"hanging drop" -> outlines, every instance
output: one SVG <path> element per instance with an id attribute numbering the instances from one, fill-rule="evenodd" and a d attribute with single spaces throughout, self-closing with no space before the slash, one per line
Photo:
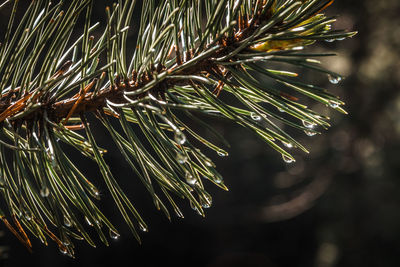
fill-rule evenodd
<path id="1" fill-rule="evenodd" d="M 196 183 L 197 181 L 195 177 L 187 171 L 186 170 L 185 178 L 187 183 L 191 185 L 197 184 Z"/>
<path id="2" fill-rule="evenodd" d="M 115 240 L 119 238 L 120 236 L 121 235 L 117 232 L 111 229 L 110 228 L 109 233 L 110 237 Z"/>
<path id="3" fill-rule="evenodd" d="M 329 82 L 333 84 L 337 84 L 342 81 L 342 77 L 330 74 L 328 74 L 328 78 Z"/>
<path id="4" fill-rule="evenodd" d="M 225 151 L 221 149 L 217 151 L 217 154 L 222 157 L 225 157 L 229 155 L 228 152 Z"/>
<path id="5" fill-rule="evenodd" d="M 40 190 L 40 195 L 43 197 L 48 197 L 50 193 L 50 191 L 48 187 L 47 186 L 43 186 Z"/>
<path id="6" fill-rule="evenodd" d="M 284 161 L 284 162 L 289 164 L 294 162 L 295 160 L 294 159 L 283 154 L 282 153 L 282 158 Z"/>
<path id="7" fill-rule="evenodd" d="M 174 139 L 178 144 L 183 145 L 186 141 L 187 140 L 185 135 L 182 131 L 178 130 L 176 130 L 174 135 Z"/>

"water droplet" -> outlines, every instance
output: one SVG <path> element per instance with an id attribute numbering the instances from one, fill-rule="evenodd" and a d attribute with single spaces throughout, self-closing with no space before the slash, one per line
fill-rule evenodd
<path id="1" fill-rule="evenodd" d="M 63 243 L 65 246 L 69 246 L 71 244 L 69 239 L 65 238 L 63 241 Z"/>
<path id="2" fill-rule="evenodd" d="M 186 141 L 187 140 L 185 135 L 182 131 L 178 130 L 176 130 L 174 135 L 174 139 L 178 144 L 183 145 Z"/>
<path id="3" fill-rule="evenodd" d="M 200 201 L 203 202 L 201 204 L 203 208 L 209 208 L 212 206 L 210 204 L 204 201 Z"/>
<path id="4" fill-rule="evenodd" d="M 283 109 L 281 108 L 278 108 L 278 111 L 283 113 L 287 112 Z"/>
<path id="5" fill-rule="evenodd" d="M 25 210 L 25 219 L 29 221 L 32 219 L 32 215 L 30 211 L 29 210 Z"/>
<path id="6" fill-rule="evenodd" d="M 188 184 L 192 185 L 196 184 L 197 180 L 194 176 L 187 171 L 185 174 L 185 178 Z"/>
<path id="7" fill-rule="evenodd" d="M 66 247 L 61 245 L 59 246 L 59 250 L 63 255 L 64 253 L 64 255 L 68 253 L 68 251 Z"/>
<path id="8" fill-rule="evenodd" d="M 293 144 L 288 142 L 281 141 L 284 146 L 288 148 L 293 148 Z"/>
<path id="9" fill-rule="evenodd" d="M 141 231 L 146 232 L 148 232 L 148 229 L 146 225 L 141 223 L 139 223 L 139 227 Z"/>
<path id="10" fill-rule="evenodd" d="M 64 215 L 64 225 L 68 227 L 71 227 L 72 225 L 71 221 L 68 217 Z"/>
<path id="11" fill-rule="evenodd" d="M 187 162 L 188 158 L 186 155 L 180 152 L 178 152 L 176 156 L 176 160 L 177 160 L 179 164 L 183 164 Z"/>
<path id="12" fill-rule="evenodd" d="M 329 74 L 328 73 L 328 78 L 329 82 L 333 84 L 337 84 L 342 81 L 342 77 Z"/>
<path id="13" fill-rule="evenodd" d="M 219 184 L 223 182 L 223 180 L 221 176 L 219 175 L 215 175 L 213 180 L 215 180 L 213 181 Z"/>
<path id="14" fill-rule="evenodd" d="M 336 40 L 334 39 L 325 39 L 325 42 L 334 42 Z"/>
<path id="15" fill-rule="evenodd" d="M 215 168 L 216 167 L 214 163 L 209 159 L 208 158 L 204 160 L 205 165 L 209 167 L 214 167 Z"/>
<path id="16" fill-rule="evenodd" d="M 117 232 L 111 229 L 110 228 L 109 233 L 110 237 L 115 240 L 119 238 L 120 236 L 121 235 Z"/>
<path id="17" fill-rule="evenodd" d="M 85 220 L 86 222 L 89 226 L 93 226 L 93 224 L 89 219 L 89 218 L 85 216 Z"/>
<path id="18" fill-rule="evenodd" d="M 217 151 L 217 154 L 222 157 L 225 157 L 229 155 L 228 152 L 225 151 L 221 149 Z"/>
<path id="19" fill-rule="evenodd" d="M 262 117 L 256 113 L 255 112 L 251 112 L 250 116 L 251 116 L 252 119 L 256 121 L 260 121 Z"/>
<path id="20" fill-rule="evenodd" d="M 283 154 L 282 153 L 282 158 L 284 161 L 284 162 L 289 164 L 295 162 L 295 160 L 294 159 Z"/>
<path id="21" fill-rule="evenodd" d="M 95 187 L 91 187 L 91 190 L 94 197 L 99 200 L 100 198 L 100 191 Z"/>
<path id="22" fill-rule="evenodd" d="M 316 132 L 308 131 L 304 131 L 306 135 L 311 137 L 316 135 L 317 133 Z"/>
<path id="23" fill-rule="evenodd" d="M 50 193 L 50 191 L 48 187 L 47 186 L 43 186 L 40 190 L 40 195 L 43 197 L 48 197 Z"/>
<path id="24" fill-rule="evenodd" d="M 305 127 L 311 129 L 313 129 L 316 125 L 315 123 L 303 120 L 302 122 Z"/>
<path id="25" fill-rule="evenodd" d="M 334 109 L 339 107 L 339 103 L 338 103 L 334 101 L 329 101 L 329 105 L 331 108 L 335 108 Z"/>
<path id="26" fill-rule="evenodd" d="M 212 204 L 212 197 L 210 195 L 206 194 L 200 199 L 201 204 L 203 208 L 210 208 Z"/>

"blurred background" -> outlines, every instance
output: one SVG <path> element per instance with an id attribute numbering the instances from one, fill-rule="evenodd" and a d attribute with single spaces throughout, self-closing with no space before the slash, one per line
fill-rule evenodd
<path id="1" fill-rule="evenodd" d="M 292 132 L 312 152 L 308 155 L 296 154 L 297 162 L 289 165 L 284 163 L 279 155 L 249 133 L 241 128 L 220 122 L 213 123 L 232 145 L 229 158 L 224 158 L 208 153 L 215 161 L 230 191 L 225 192 L 208 183 L 207 189 L 213 194 L 213 206 L 207 210 L 206 218 L 199 217 L 186 202 L 182 202 L 185 219 L 174 217 L 170 223 L 164 215 L 156 211 L 148 194 L 116 153 L 110 152 L 107 158 L 115 174 L 130 193 L 131 198 L 149 225 L 149 233 L 142 233 L 143 244 L 139 245 L 124 224 L 121 217 L 112 205 L 106 206 L 110 199 L 98 173 L 93 173 L 104 193 L 102 201 L 106 212 L 120 229 L 121 237 L 106 248 L 98 239 L 98 248 L 94 249 L 83 243 L 77 243 L 77 258 L 73 260 L 61 254 L 54 243 L 45 248 L 38 240 L 33 240 L 34 250 L 32 255 L 2 225 L 0 235 L 0 261 L 2 266 L 124 266 L 128 263 L 140 266 L 198 266 L 215 267 L 219 266 L 310 267 L 400 266 L 400 156 L 400 90 L 400 0 L 353 0 L 349 1 L 337 1 L 326 11 L 331 15 L 341 14 L 334 27 L 360 31 L 357 36 L 345 41 L 319 44 L 307 49 L 311 51 L 335 51 L 339 56 L 322 60 L 324 65 L 348 77 L 339 86 L 330 84 L 326 76 L 300 72 L 304 79 L 310 79 L 340 95 L 345 100 L 349 115 L 345 116 L 334 112 L 324 111 L 326 115 L 331 115 L 333 127 L 321 135 L 309 137 L 299 132 Z M 98 1 L 97 10 L 99 19 L 104 15 L 104 1 Z M 98 136 L 106 144 L 107 138 L 99 131 Z"/>

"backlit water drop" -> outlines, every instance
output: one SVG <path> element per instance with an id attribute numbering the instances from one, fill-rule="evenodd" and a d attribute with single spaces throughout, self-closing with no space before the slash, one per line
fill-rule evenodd
<path id="1" fill-rule="evenodd" d="M 197 184 L 196 183 L 197 181 L 195 177 L 187 171 L 185 175 L 186 182 L 191 185 Z"/>
<path id="2" fill-rule="evenodd" d="M 50 191 L 48 187 L 47 186 L 43 186 L 40 190 L 40 195 L 43 197 L 48 197 L 50 193 Z"/>
<path id="3" fill-rule="evenodd" d="M 286 142 L 282 141 L 282 143 L 285 147 L 289 148 L 293 148 L 293 144 L 291 143 Z"/>
<path id="4" fill-rule="evenodd" d="M 332 108 L 338 108 L 339 107 L 339 103 L 338 103 L 334 101 L 329 101 L 329 106 Z"/>
<path id="5" fill-rule="evenodd" d="M 316 135 L 317 133 L 316 132 L 308 131 L 304 131 L 306 135 L 311 137 Z"/>
<path id="6" fill-rule="evenodd" d="M 294 162 L 295 160 L 294 159 L 283 154 L 282 153 L 282 158 L 284 161 L 284 162 L 289 164 Z"/>
<path id="7" fill-rule="evenodd" d="M 302 122 L 305 127 L 311 129 L 313 129 L 316 125 L 315 123 L 308 121 L 303 120 Z"/>
<path id="8" fill-rule="evenodd" d="M 111 229 L 110 228 L 109 233 L 110 237 L 115 240 L 119 238 L 120 236 L 121 235 L 117 232 Z"/>
<path id="9" fill-rule="evenodd" d="M 187 140 L 185 135 L 182 131 L 178 130 L 179 131 L 175 131 L 174 138 L 174 139 L 178 144 L 183 145 L 186 141 Z"/>
<path id="10" fill-rule="evenodd" d="M 71 227 L 72 225 L 72 224 L 70 220 L 67 216 L 64 216 L 64 225 L 68 227 Z"/>
<path id="11" fill-rule="evenodd" d="M 329 74 L 328 75 L 328 79 L 330 83 L 334 84 L 338 84 L 340 81 L 341 83 L 342 77 Z"/>
<path id="12" fill-rule="evenodd" d="M 188 158 L 186 155 L 180 152 L 178 152 L 176 156 L 176 158 L 179 164 L 183 164 L 187 162 Z"/>
<path id="13" fill-rule="evenodd" d="M 225 151 L 221 149 L 217 151 L 217 154 L 222 157 L 225 157 L 229 155 L 228 152 Z"/>
<path id="14" fill-rule="evenodd" d="M 252 119 L 256 121 L 260 121 L 261 120 L 261 116 L 254 112 L 250 112 L 252 113 L 250 115 Z"/>
<path id="15" fill-rule="evenodd" d="M 141 231 L 146 232 L 148 232 L 148 230 L 147 226 L 141 223 L 139 223 L 139 227 Z"/>

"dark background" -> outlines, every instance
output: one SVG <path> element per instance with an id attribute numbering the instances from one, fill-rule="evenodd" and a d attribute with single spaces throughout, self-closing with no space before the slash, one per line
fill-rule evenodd
<path id="1" fill-rule="evenodd" d="M 33 241 L 34 251 L 31 255 L 2 225 L 0 241 L 3 266 L 121 266 L 131 263 L 140 266 L 274 266 L 278 267 L 385 266 L 400 266 L 400 179 L 399 135 L 400 131 L 400 96 L 398 88 L 400 83 L 400 0 L 354 0 L 350 1 L 337 1 L 327 12 L 332 15 L 340 14 L 336 27 L 359 31 L 358 35 L 352 39 L 340 42 L 323 43 L 308 49 L 312 51 L 337 51 L 339 56 L 323 60 L 324 65 L 348 77 L 338 86 L 331 85 L 326 77 L 309 73 L 301 74 L 340 95 L 347 103 L 348 117 L 333 112 L 323 111 L 332 117 L 333 127 L 322 135 L 308 137 L 301 133 L 294 134 L 312 152 L 308 155 L 298 154 L 296 164 L 286 165 L 278 154 L 241 128 L 217 122 L 217 127 L 232 144 L 229 158 L 224 158 L 208 153 L 215 161 L 230 190 L 226 193 L 209 184 L 207 188 L 213 195 L 213 205 L 207 212 L 206 218 L 199 217 L 186 202 L 182 202 L 185 219 L 174 217 L 171 223 L 152 206 L 150 197 L 118 155 L 111 152 L 107 157 L 114 172 L 149 225 L 149 232 L 141 234 L 143 243 L 139 245 L 124 224 L 121 217 L 112 205 L 107 206 L 109 198 L 98 173 L 94 173 L 90 166 L 85 166 L 103 190 L 103 204 L 106 212 L 119 227 L 122 236 L 109 247 L 103 245 L 97 239 L 98 248 L 94 249 L 83 243 L 77 243 L 77 258 L 73 260 L 59 253 L 55 243 L 46 248 L 37 240 Z M 96 1 L 96 16 L 100 19 L 103 15 L 105 1 Z M 99 139 L 108 149 L 106 136 L 99 130 Z M 3 21 L 7 18 L 2 10 Z"/>

